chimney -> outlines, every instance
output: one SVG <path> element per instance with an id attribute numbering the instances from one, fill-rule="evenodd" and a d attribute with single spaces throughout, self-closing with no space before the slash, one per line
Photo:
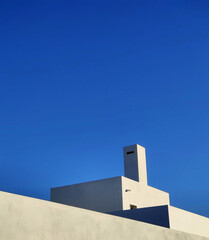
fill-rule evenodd
<path id="1" fill-rule="evenodd" d="M 145 148 L 137 144 L 129 146 L 123 148 L 124 155 L 124 159 L 125 177 L 126 177 L 139 182 L 147 185 L 147 178 L 146 159 Z"/>

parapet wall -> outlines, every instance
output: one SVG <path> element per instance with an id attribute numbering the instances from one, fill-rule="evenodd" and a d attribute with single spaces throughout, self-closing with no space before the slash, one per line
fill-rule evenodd
<path id="1" fill-rule="evenodd" d="M 92 211 L 36 199 L 25 197 L 18 195 L 0 192 L 0 239 L 5 240 L 65 240 L 99 240 L 148 240 L 152 239 L 159 240 L 165 240 L 169 239 L 176 240 L 206 240 L 207 238 L 197 236 L 169 229 L 131 220 Z"/>
<path id="2" fill-rule="evenodd" d="M 155 206 L 169 205 L 170 204 L 169 195 L 168 193 L 149 186 L 145 184 L 129 179 L 125 177 L 122 177 L 122 184 L 123 204 L 123 210 L 127 210 L 130 209 L 130 204 L 134 205 L 138 208 L 152 207 Z M 131 190 L 127 192 L 126 189 L 127 189 Z"/>
<path id="3" fill-rule="evenodd" d="M 170 228 L 175 230 L 187 232 L 189 233 L 207 237 L 209 238 L 209 218 L 204 217 L 187 211 L 171 206 L 168 207 L 169 213 Z"/>
<path id="4" fill-rule="evenodd" d="M 100 180 L 76 184 L 61 187 L 51 188 L 51 201 L 72 206 L 78 207 L 90 210 L 101 212 L 105 212 L 122 210 L 122 194 L 121 177 L 116 177 Z"/>

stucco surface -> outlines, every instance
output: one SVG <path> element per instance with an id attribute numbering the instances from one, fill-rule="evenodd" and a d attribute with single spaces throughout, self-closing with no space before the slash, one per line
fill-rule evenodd
<path id="1" fill-rule="evenodd" d="M 146 184 L 147 184 L 147 174 L 146 161 L 146 157 L 145 148 L 137 144 L 129 146 L 123 148 L 124 159 L 124 163 L 125 177 L 129 178 L 136 181 Z"/>
<path id="2" fill-rule="evenodd" d="M 169 212 L 170 228 L 173 229 L 181 231 L 183 231 L 194 234 L 204 236 L 209 238 L 209 218 L 204 217 L 187 211 L 171 206 L 168 207 Z"/>
<path id="3" fill-rule="evenodd" d="M 104 212 L 122 210 L 122 196 L 121 177 L 115 177 L 111 178 L 100 180 L 88 182 L 66 186 L 53 188 L 51 190 L 51 201 L 78 207 L 96 211 Z"/>
<path id="4" fill-rule="evenodd" d="M 169 194 L 160 190 L 156 189 L 145 184 L 125 177 L 116 177 L 112 178 L 77 184 L 67 186 L 52 188 L 51 191 L 51 201 L 87 209 L 102 212 L 108 212 L 113 211 L 126 210 L 130 209 L 130 204 L 135 205 L 139 208 L 149 207 L 156 206 L 165 205 L 169 205 Z"/>
<path id="5" fill-rule="evenodd" d="M 168 205 L 163 205 L 165 206 L 150 207 L 146 208 L 142 208 L 129 210 L 118 211 L 107 213 L 109 214 L 126 218 L 139 221 L 148 223 L 160 226 L 169 228 L 170 227 L 169 222 L 168 209 Z"/>
<path id="6" fill-rule="evenodd" d="M 0 239 L 3 240 L 85 240 L 150 240 L 205 240 L 209 238 L 201 237 L 172 230 L 144 223 L 122 218 L 100 213 L 78 208 L 45 201 L 21 196 L 2 192 L 0 192 Z"/>
<path id="7" fill-rule="evenodd" d="M 168 205 L 170 204 L 169 195 L 168 193 L 149 186 L 145 184 L 129 179 L 125 177 L 122 177 L 122 190 L 123 206 L 123 210 L 127 210 L 130 209 L 130 204 L 136 205 L 137 207 L 138 208 L 151 207 L 153 206 Z M 127 189 L 131 191 L 126 191 Z"/>

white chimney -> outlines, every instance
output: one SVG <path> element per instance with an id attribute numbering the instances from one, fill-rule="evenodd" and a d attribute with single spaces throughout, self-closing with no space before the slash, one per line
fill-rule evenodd
<path id="1" fill-rule="evenodd" d="M 147 178 L 146 159 L 145 148 L 137 144 L 129 146 L 123 148 L 124 155 L 124 159 L 125 177 L 126 177 L 139 182 L 143 183 L 147 185 Z"/>

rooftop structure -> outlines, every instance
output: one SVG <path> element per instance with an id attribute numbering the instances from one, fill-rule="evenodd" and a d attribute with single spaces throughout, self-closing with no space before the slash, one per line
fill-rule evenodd
<path id="1" fill-rule="evenodd" d="M 77 207 L 105 213 L 135 220 L 145 222 L 194 234 L 209 237 L 209 219 L 199 215 L 170 206 L 170 201 L 168 193 L 152 187 L 148 185 L 147 176 L 146 159 L 145 148 L 137 144 L 125 147 L 123 150 L 124 160 L 125 176 L 111 178 L 89 182 L 53 188 L 51 190 L 51 201 Z"/>
<path id="2" fill-rule="evenodd" d="M 132 209 L 133 208 L 139 208 L 164 205 L 169 205 L 169 194 L 167 193 L 147 185 L 146 155 L 144 147 L 137 145 L 131 145 L 123 149 L 124 157 L 125 177 L 121 176 L 112 178 L 83 183 L 61 187 L 51 188 L 51 201 L 69 205 L 87 209 L 102 212 L 108 212 Z"/>
<path id="3" fill-rule="evenodd" d="M 147 185 L 147 178 L 145 149 L 138 145 L 133 145 L 124 148 L 124 156 L 125 176 L 118 177 L 90 182 L 55 188 L 51 188 L 51 202 L 3 192 L 0 192 L 0 239 L 5 240 L 37 240 L 41 239 L 48 240 L 57 240 L 66 239 L 81 240 L 86 239 L 93 240 L 97 239 L 104 240 L 113 240 L 117 239 L 124 240 L 148 240 L 150 239 L 163 240 L 171 239 L 176 240 L 209 240 L 209 219 L 171 206 L 169 200 L 169 194 L 151 187 Z"/>

